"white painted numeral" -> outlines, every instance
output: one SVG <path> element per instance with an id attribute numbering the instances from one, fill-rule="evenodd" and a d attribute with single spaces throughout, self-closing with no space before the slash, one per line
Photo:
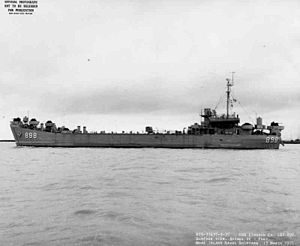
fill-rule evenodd
<path id="1" fill-rule="evenodd" d="M 25 138 L 28 139 L 29 138 L 30 139 L 35 138 L 33 139 L 37 138 L 37 133 L 36 132 L 32 133 L 32 132 L 27 133 L 29 132 L 25 132 Z"/>
<path id="2" fill-rule="evenodd" d="M 266 143 L 277 143 L 279 139 L 278 137 L 266 137 Z"/>

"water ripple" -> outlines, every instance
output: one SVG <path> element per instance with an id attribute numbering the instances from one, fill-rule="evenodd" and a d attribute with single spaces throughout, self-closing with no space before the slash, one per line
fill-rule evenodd
<path id="1" fill-rule="evenodd" d="M 89 209 L 81 209 L 83 210 L 78 210 L 74 212 L 74 215 L 80 215 L 78 216 L 85 215 L 92 215 L 96 213 L 97 213 L 97 211 Z"/>
<path id="2" fill-rule="evenodd" d="M 220 183 L 226 182 L 228 182 L 234 179 L 232 178 L 225 177 L 221 177 L 219 178 L 213 178 L 206 181 L 206 183 L 217 183 L 222 182 Z"/>

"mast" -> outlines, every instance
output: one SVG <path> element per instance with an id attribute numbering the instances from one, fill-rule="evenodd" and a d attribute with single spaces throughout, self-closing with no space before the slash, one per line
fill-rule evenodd
<path id="1" fill-rule="evenodd" d="M 229 118 L 229 110 L 230 98 L 231 86 L 233 86 L 234 76 L 234 72 L 232 72 L 232 77 L 230 82 L 230 79 L 227 78 L 226 80 L 227 82 L 227 92 L 226 90 L 227 98 L 227 107 L 226 114 L 226 118 Z"/>

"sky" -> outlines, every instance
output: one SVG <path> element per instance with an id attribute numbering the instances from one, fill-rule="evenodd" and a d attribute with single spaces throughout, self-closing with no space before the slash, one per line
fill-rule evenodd
<path id="1" fill-rule="evenodd" d="M 73 129 L 78 125 L 87 126 L 87 130 L 96 131 L 143 131 L 146 126 L 150 125 L 159 130 L 179 130 L 201 120 L 199 115 L 204 107 L 216 108 L 219 113 L 225 113 L 225 102 L 226 78 L 231 77 L 231 72 L 235 71 L 235 78 L 232 94 L 237 101 L 231 111 L 239 114 L 242 122 L 254 123 L 257 116 L 262 116 L 264 125 L 274 121 L 284 124 L 283 139 L 300 139 L 300 1 L 251 1 L 151 0 L 84 0 L 44 0 L 38 2 L 38 6 L 33 15 L 9 15 L 6 8 L 0 7 L 0 139 L 13 139 L 8 123 L 13 118 L 28 115 L 44 122 L 50 119 L 58 126 L 66 126 Z"/>

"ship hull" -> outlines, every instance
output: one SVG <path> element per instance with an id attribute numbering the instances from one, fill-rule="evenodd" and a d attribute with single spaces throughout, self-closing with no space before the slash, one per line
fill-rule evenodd
<path id="1" fill-rule="evenodd" d="M 93 134 L 89 133 L 85 134 L 67 133 L 54 133 L 36 130 L 33 130 L 12 125 L 11 128 L 13 134 L 16 141 L 17 146 L 51 147 L 106 147 L 129 148 L 210 148 L 233 149 L 278 149 L 281 141 L 280 137 L 275 136 L 257 135 L 200 135 L 178 134 L 122 134 L 118 133 L 110 134 Z"/>

